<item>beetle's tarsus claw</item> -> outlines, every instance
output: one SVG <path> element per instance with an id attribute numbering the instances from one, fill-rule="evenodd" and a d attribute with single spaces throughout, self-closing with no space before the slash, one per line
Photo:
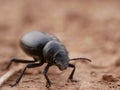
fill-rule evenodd
<path id="1" fill-rule="evenodd" d="M 46 83 L 46 87 L 49 88 L 51 87 L 51 83 Z"/>
<path id="2" fill-rule="evenodd" d="M 14 84 L 9 84 L 9 86 L 13 87 L 17 85 L 16 83 Z"/>
<path id="3" fill-rule="evenodd" d="M 50 85 L 46 85 L 47 88 L 50 88 L 52 86 Z"/>

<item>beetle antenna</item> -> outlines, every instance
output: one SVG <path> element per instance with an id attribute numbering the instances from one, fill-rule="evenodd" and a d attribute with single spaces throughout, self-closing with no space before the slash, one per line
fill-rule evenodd
<path id="1" fill-rule="evenodd" d="M 75 60 L 86 60 L 90 62 L 93 61 L 87 58 L 72 58 L 74 59 L 70 59 L 70 61 Z"/>

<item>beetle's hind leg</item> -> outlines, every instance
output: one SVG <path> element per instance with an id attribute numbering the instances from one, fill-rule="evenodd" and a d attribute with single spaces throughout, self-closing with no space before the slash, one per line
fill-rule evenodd
<path id="1" fill-rule="evenodd" d="M 11 88 L 12 87 L 18 84 L 23 76 L 27 68 L 33 68 L 38 67 L 44 64 L 42 63 L 33 63 L 35 64 L 30 64 L 26 65 L 26 66 L 20 75 L 17 79 L 15 83 L 14 84 L 10 84 Z"/>
<path id="2" fill-rule="evenodd" d="M 67 66 L 73 68 L 72 72 L 71 73 L 68 78 L 68 81 L 74 82 L 78 82 L 78 80 L 74 80 L 73 77 L 74 73 L 76 69 L 75 65 L 71 64 L 68 65 L 70 66 Z"/>
<path id="3" fill-rule="evenodd" d="M 31 60 L 26 60 L 22 59 L 12 58 L 6 68 L 6 69 L 10 69 L 9 68 L 13 62 L 18 63 L 33 63 L 37 61 L 38 60 L 31 61 L 33 60 L 29 61 Z"/>

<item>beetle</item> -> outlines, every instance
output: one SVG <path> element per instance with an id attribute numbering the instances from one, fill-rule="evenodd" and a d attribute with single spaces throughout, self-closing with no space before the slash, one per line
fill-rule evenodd
<path id="1" fill-rule="evenodd" d="M 27 64 L 14 84 L 10 84 L 11 88 L 12 87 L 18 84 L 19 83 L 27 68 L 33 68 L 41 66 L 45 63 L 47 63 L 47 64 L 43 71 L 43 75 L 44 75 L 47 82 L 46 83 L 46 87 L 50 87 L 51 86 L 51 82 L 47 75 L 48 69 L 53 65 L 55 65 L 62 71 L 68 68 L 69 67 L 73 68 L 72 72 L 71 73 L 68 78 L 68 80 L 73 81 L 71 82 L 75 82 L 77 80 L 73 80 L 73 76 L 76 68 L 74 67 L 76 66 L 70 63 L 69 62 L 69 61 L 74 60 L 86 60 L 91 61 L 90 59 L 84 58 L 78 58 L 70 59 L 68 55 L 68 52 L 64 45 L 61 43 L 59 39 L 52 35 L 44 32 L 36 31 L 32 31 L 30 32 L 29 32 L 23 35 L 20 40 L 20 46 L 25 53 L 30 56 L 33 57 L 33 60 L 27 60 L 15 58 L 11 59 L 7 67 L 7 69 L 11 66 L 12 62 L 19 63 L 30 63 L 28 64 Z"/>

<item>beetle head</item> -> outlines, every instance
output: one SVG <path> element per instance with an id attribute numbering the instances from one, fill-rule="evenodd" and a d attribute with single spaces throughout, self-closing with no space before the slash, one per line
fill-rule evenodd
<path id="1" fill-rule="evenodd" d="M 54 57 L 54 61 L 56 66 L 61 70 L 64 70 L 68 67 L 69 63 L 69 59 L 67 53 L 68 52 L 63 51 L 59 51 Z"/>

